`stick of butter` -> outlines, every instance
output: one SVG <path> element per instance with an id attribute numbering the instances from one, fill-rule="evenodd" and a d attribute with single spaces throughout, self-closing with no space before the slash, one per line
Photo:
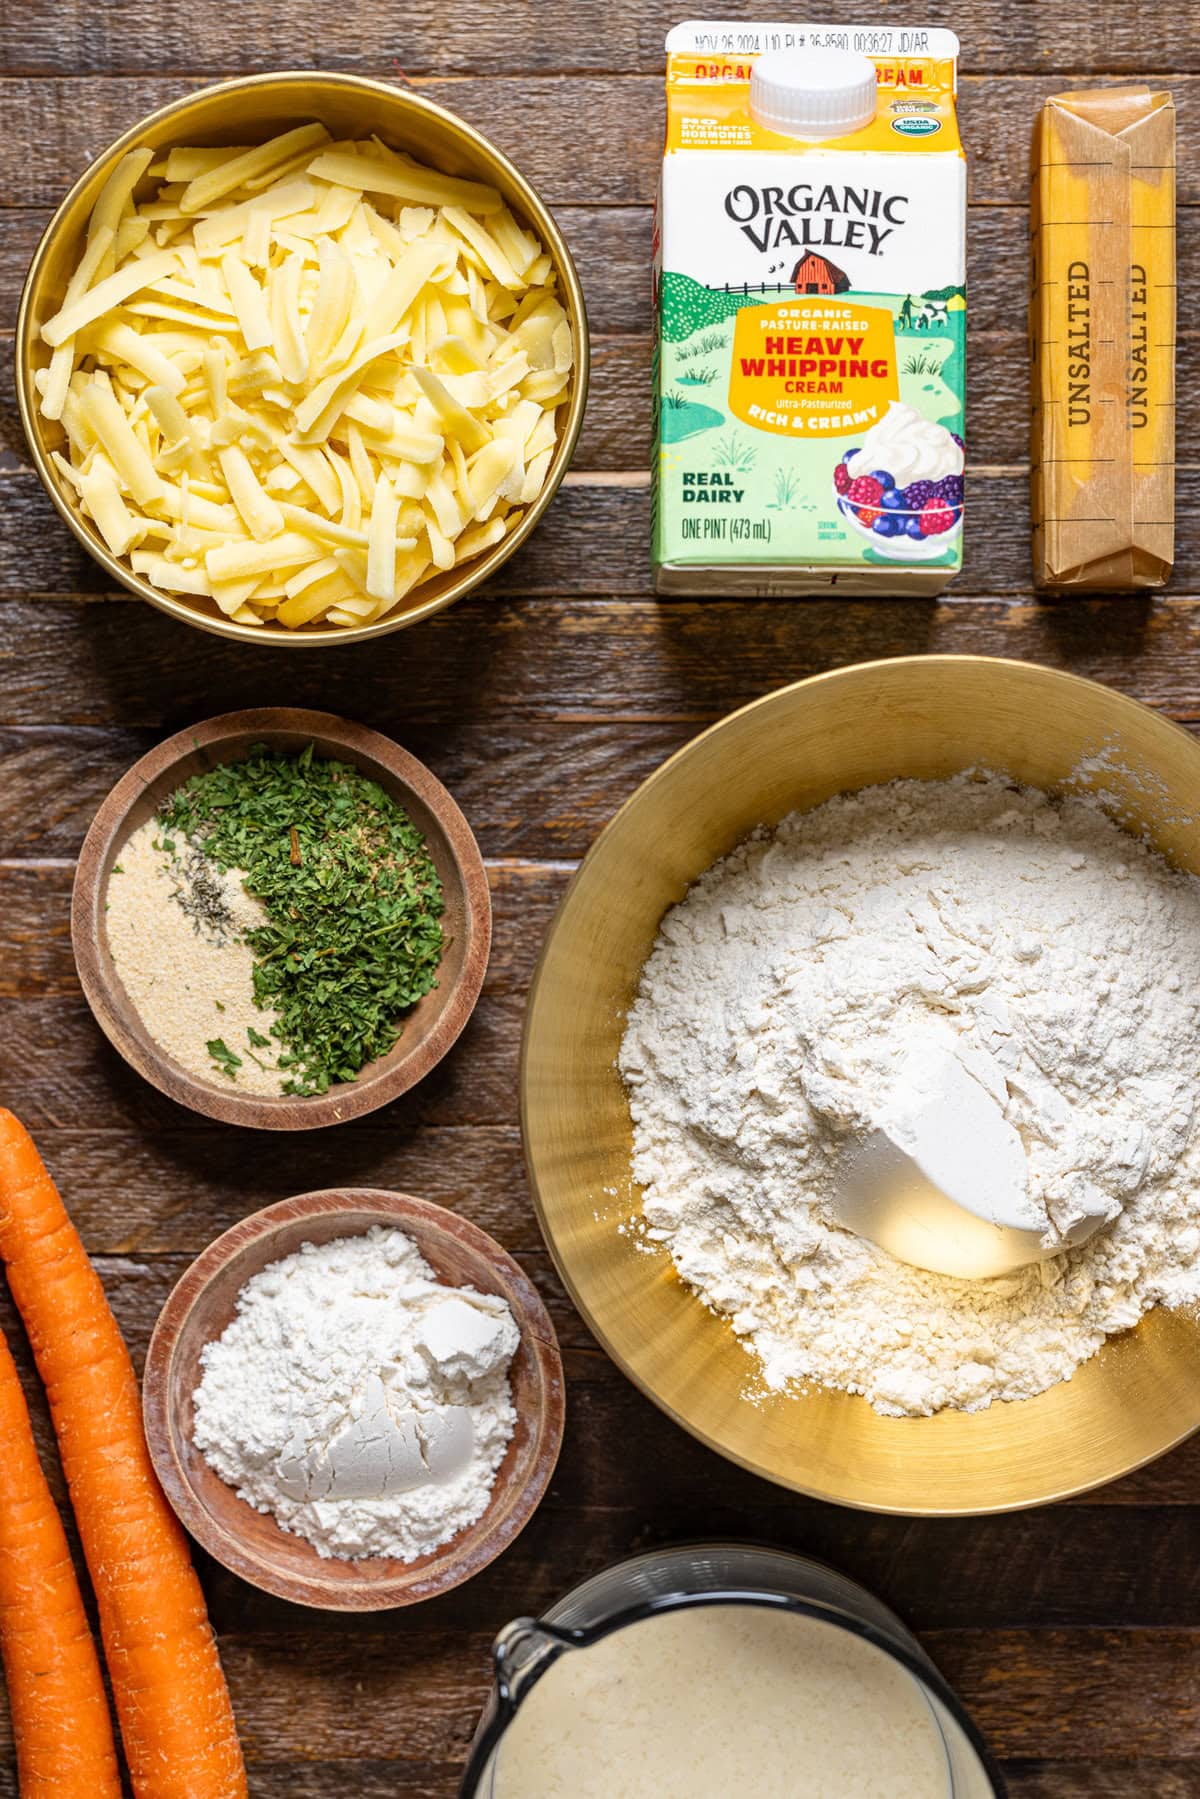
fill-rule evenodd
<path id="1" fill-rule="evenodd" d="M 1030 336 L 1032 367 L 1031 493 L 1035 579 L 1042 588 L 1121 591 L 1160 587 L 1170 574 L 1174 552 L 1175 368 L 1175 112 L 1171 95 L 1139 87 L 1064 94 L 1048 99 L 1037 120 L 1033 153 Z"/>

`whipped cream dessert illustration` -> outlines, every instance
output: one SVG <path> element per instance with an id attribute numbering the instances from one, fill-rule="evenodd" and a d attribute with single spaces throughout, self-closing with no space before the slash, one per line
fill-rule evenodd
<path id="1" fill-rule="evenodd" d="M 963 444 L 943 424 L 924 418 L 912 405 L 894 400 L 883 418 L 864 437 L 861 449 L 846 464 L 852 478 L 871 474 L 876 468 L 886 468 L 893 475 L 893 484 L 901 487 L 918 480 L 938 481 L 947 476 L 963 475 L 964 461 Z"/>
<path id="2" fill-rule="evenodd" d="M 893 401 L 884 417 L 866 433 L 861 446 L 847 452 L 833 470 L 833 483 L 840 512 L 857 529 L 879 540 L 880 552 L 894 559 L 928 558 L 941 553 L 943 545 L 937 542 L 961 527 L 964 498 L 963 472 L 965 461 L 963 440 L 939 422 L 925 418 L 909 404 Z"/>

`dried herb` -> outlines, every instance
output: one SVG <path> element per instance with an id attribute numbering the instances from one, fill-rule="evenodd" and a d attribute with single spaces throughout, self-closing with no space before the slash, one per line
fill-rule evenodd
<path id="1" fill-rule="evenodd" d="M 232 928 L 233 918 L 222 882 L 215 874 L 208 858 L 196 844 L 186 843 L 180 857 L 176 841 L 163 839 L 160 847 L 172 857 L 172 870 L 178 878 L 171 892 L 183 912 L 192 919 L 194 928 L 198 934 L 204 925 L 217 939 L 224 939 Z"/>
<path id="2" fill-rule="evenodd" d="M 278 1015 L 272 1033 L 285 1047 L 278 1066 L 291 1072 L 283 1091 L 301 1096 L 322 1092 L 334 1081 L 352 1081 L 366 1062 L 387 1052 L 398 1039 L 404 1014 L 434 987 L 443 949 L 441 885 L 424 840 L 404 811 L 383 789 L 350 766 L 314 757 L 312 745 L 296 756 L 256 746 L 247 759 L 196 775 L 171 797 L 158 820 L 222 870 L 237 869 L 268 915 L 268 922 L 246 934 L 255 958 L 255 998 Z"/>
<path id="3" fill-rule="evenodd" d="M 212 1060 L 231 1079 L 236 1079 L 236 1070 L 243 1066 L 242 1059 L 229 1049 L 222 1038 L 206 1041 L 206 1048 Z"/>

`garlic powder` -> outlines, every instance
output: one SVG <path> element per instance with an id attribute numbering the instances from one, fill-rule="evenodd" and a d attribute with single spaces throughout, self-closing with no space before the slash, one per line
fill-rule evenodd
<path id="1" fill-rule="evenodd" d="M 235 1071 L 237 1092 L 252 1095 L 279 1095 L 289 1072 L 275 1066 L 282 1047 L 270 1034 L 277 1017 L 273 1009 L 260 1007 L 254 999 L 254 955 L 245 940 L 247 932 L 267 922 L 267 911 L 245 889 L 240 870 L 221 870 L 185 840 L 165 838 L 161 823 L 154 817 L 139 827 L 123 846 L 107 884 L 105 924 L 115 969 L 141 1021 L 159 1048 L 188 1073 L 212 1084 L 233 1084 L 206 1046 L 219 1038 L 242 1063 Z"/>

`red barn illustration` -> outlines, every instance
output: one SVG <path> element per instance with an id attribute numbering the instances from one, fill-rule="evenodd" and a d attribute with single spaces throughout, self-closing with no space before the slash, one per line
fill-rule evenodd
<path id="1" fill-rule="evenodd" d="M 791 280 L 798 294 L 822 294 L 829 295 L 843 293 L 849 290 L 851 284 L 847 275 L 828 260 L 814 252 L 810 253 L 798 262 L 792 274 Z"/>

